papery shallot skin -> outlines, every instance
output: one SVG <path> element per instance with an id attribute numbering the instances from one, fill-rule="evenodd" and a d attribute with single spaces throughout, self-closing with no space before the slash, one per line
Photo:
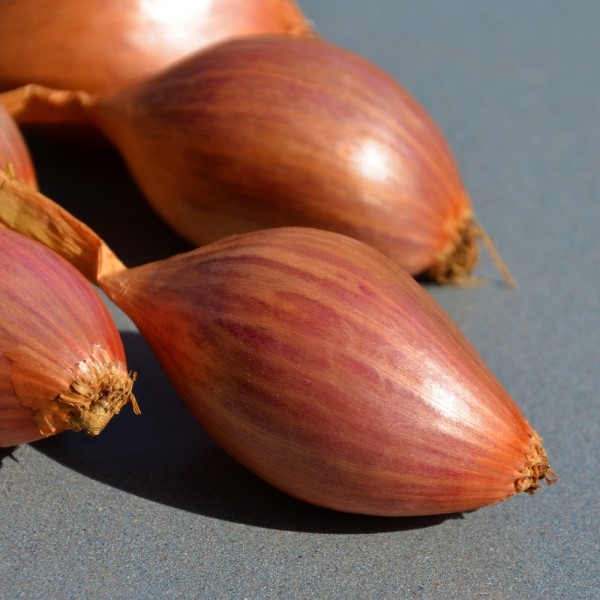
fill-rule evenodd
<path id="1" fill-rule="evenodd" d="M 235 236 L 161 262 L 134 268 L 101 280 L 102 288 L 133 319 L 151 346 L 183 399 L 213 439 L 246 467 L 281 490 L 311 503 L 347 512 L 398 516 L 452 513 L 497 503 L 530 486 L 537 486 L 538 458 L 546 459 L 537 434 L 461 332 L 417 283 L 393 262 L 361 242 L 334 233 L 302 228 L 279 228 Z"/>
<path id="2" fill-rule="evenodd" d="M 0 448 L 33 441 L 68 429 L 85 430 L 92 434 L 98 434 L 107 422 L 131 397 L 131 381 L 125 367 L 124 349 L 116 326 L 101 297 L 74 267 L 46 247 L 0 225 Z"/>
<path id="3" fill-rule="evenodd" d="M 13 172 L 14 176 L 31 187 L 36 188 L 37 186 L 35 171 L 27 145 L 18 127 L 4 107 L 0 104 L 0 170 L 5 171 L 9 169 Z"/>
<path id="4" fill-rule="evenodd" d="M 273 32 L 294 34 L 308 32 L 311 28 L 294 0 L 3 0 L 0 4 L 0 89 L 8 89 L 34 83 L 66 90 L 97 92 L 112 90 L 147 77 L 195 50 L 232 37 Z"/>
<path id="5" fill-rule="evenodd" d="M 473 239 L 471 203 L 452 152 L 439 127 L 421 105 L 392 76 L 360 56 L 318 39 L 275 35 L 239 39 L 217 45 L 190 56 L 156 76 L 111 96 L 100 97 L 90 108 L 91 118 L 119 149 L 144 194 L 164 220 L 196 246 L 225 236 L 269 227 L 301 226 L 332 230 L 361 240 L 380 250 L 412 274 L 428 272 L 442 282 L 468 274 L 477 260 L 477 245 Z"/>

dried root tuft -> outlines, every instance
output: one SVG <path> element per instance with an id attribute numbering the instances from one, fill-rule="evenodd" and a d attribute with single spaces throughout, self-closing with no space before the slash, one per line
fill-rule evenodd
<path id="1" fill-rule="evenodd" d="M 111 359 L 107 352 L 99 346 L 95 346 L 91 356 L 79 363 L 76 377 L 67 390 L 57 395 L 55 399 L 38 410 L 35 416 L 42 434 L 51 435 L 66 429 L 82 430 L 91 435 L 98 435 L 114 415 L 118 414 L 124 405 L 131 401 L 134 413 L 140 414 L 140 410 L 132 390 L 136 376 L 126 372 L 122 364 Z"/>
<path id="2" fill-rule="evenodd" d="M 544 481 L 549 485 L 554 484 L 557 480 L 557 475 L 552 470 L 549 464 L 546 452 L 542 445 L 542 440 L 537 433 L 534 433 L 529 451 L 527 454 L 526 461 L 521 471 L 521 475 L 515 482 L 515 493 L 524 492 L 530 494 L 534 494 L 536 490 L 543 486 L 540 484 Z"/>

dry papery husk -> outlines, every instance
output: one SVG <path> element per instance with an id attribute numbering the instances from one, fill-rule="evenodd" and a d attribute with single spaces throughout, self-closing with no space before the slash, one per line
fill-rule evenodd
<path id="1" fill-rule="evenodd" d="M 449 147 L 434 121 L 410 94 L 383 71 L 354 54 L 313 38 L 289 39 L 282 36 L 266 36 L 222 44 L 193 56 L 146 81 L 111 95 L 92 95 L 32 85 L 0 95 L 0 101 L 22 125 L 87 123 L 101 131 L 121 153 L 147 200 L 171 227 L 194 245 L 205 244 L 230 234 L 281 226 L 305 226 L 335 231 L 364 241 L 390 257 L 410 274 L 438 282 L 468 285 L 478 281 L 471 276 L 479 256 L 479 241 L 484 243 L 509 287 L 516 283 L 476 217 Z M 251 132 L 260 125 L 261 136 L 242 132 L 239 143 L 230 130 L 232 118 L 221 116 L 239 113 L 238 100 L 249 90 L 262 89 L 259 78 L 265 78 L 264 89 L 274 89 L 273 98 L 254 97 L 240 117 Z M 386 177 L 364 175 L 368 168 L 354 166 L 354 153 L 384 162 Z M 290 84 L 309 97 L 298 100 L 297 118 L 290 119 L 297 98 L 280 90 Z M 229 93 L 218 75 L 222 67 L 239 90 Z M 338 119 L 326 115 L 348 114 L 341 131 Z M 335 74 L 336 80 L 331 90 L 322 84 Z M 246 70 L 241 57 L 247 54 L 253 67 Z M 267 115 L 260 107 L 266 102 L 274 103 Z M 337 140 L 331 149 L 322 142 L 327 139 Z M 286 99 L 283 106 L 275 106 L 280 94 Z M 366 81 L 374 85 L 364 99 Z M 217 89 L 203 92 L 204 83 Z M 224 95 L 223 103 L 209 100 Z"/>
<path id="2" fill-rule="evenodd" d="M 494 504 L 522 492 L 532 494 L 542 483 L 556 480 L 540 438 L 461 332 L 417 283 L 381 253 L 347 236 L 308 228 L 278 228 L 232 236 L 187 253 L 128 270 L 94 232 L 46 198 L 13 181 L 0 179 L 0 221 L 48 245 L 74 263 L 132 318 L 156 354 L 179 394 L 208 433 L 239 462 L 282 491 L 311 503 L 347 512 L 402 516 L 459 512 Z"/>

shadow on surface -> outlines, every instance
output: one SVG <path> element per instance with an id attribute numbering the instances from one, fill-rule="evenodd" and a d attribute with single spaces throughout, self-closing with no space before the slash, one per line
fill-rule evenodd
<path id="1" fill-rule="evenodd" d="M 122 333 L 129 361 L 129 368 L 140 373 L 135 390 L 143 414 L 137 418 L 128 406 L 115 418 L 97 439 L 70 432 L 32 444 L 35 449 L 65 466 L 106 484 L 153 501 L 210 517 L 267 528 L 318 533 L 368 533 L 409 530 L 434 526 L 450 518 L 462 518 L 461 514 L 414 518 L 372 517 L 342 513 L 313 506 L 290 497 L 267 484 L 240 465 L 214 444 L 175 394 L 143 338 L 138 333 Z"/>
<path id="2" fill-rule="evenodd" d="M 12 459 L 13 461 L 17 461 L 13 454 L 15 450 L 16 447 L 12 446 L 14 447 L 6 447 L 0 448 L 0 468 L 1 468 L 5 459 Z"/>

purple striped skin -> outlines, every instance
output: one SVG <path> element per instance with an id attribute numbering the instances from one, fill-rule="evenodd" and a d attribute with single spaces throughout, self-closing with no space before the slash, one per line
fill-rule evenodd
<path id="1" fill-rule="evenodd" d="M 520 411 L 452 321 L 412 278 L 387 258 L 365 244 L 334 233 L 302 228 L 279 228 L 235 236 L 158 263 L 141 266 L 101 280 L 102 287 L 135 322 L 168 373 L 176 389 L 209 434 L 238 461 L 276 487 L 307 502 L 343 511 L 379 515 L 421 515 L 465 511 L 502 501 L 515 493 L 515 485 L 535 433 Z"/>
<path id="2" fill-rule="evenodd" d="M 29 442 L 45 437 L 35 416 L 36 411 L 54 400 L 59 393 L 67 391 L 74 379 L 81 361 L 86 361 L 92 354 L 96 345 L 102 348 L 115 360 L 125 365 L 124 351 L 118 331 L 111 316 L 98 293 L 77 270 L 56 254 L 39 243 L 0 225 L 0 448 Z M 70 428 L 65 421 L 63 430 Z"/>
<path id="3" fill-rule="evenodd" d="M 413 275 L 437 266 L 457 244 L 463 227 L 472 215 L 471 205 L 451 150 L 439 128 L 422 106 L 390 75 L 359 56 L 314 38 L 283 36 L 260 36 L 230 41 L 195 54 L 145 82 L 100 99 L 91 108 L 91 116 L 120 151 L 148 200 L 165 220 L 184 237 L 198 246 L 229 235 L 268 227 L 301 226 L 330 230 L 363 240 L 390 257 Z"/>

